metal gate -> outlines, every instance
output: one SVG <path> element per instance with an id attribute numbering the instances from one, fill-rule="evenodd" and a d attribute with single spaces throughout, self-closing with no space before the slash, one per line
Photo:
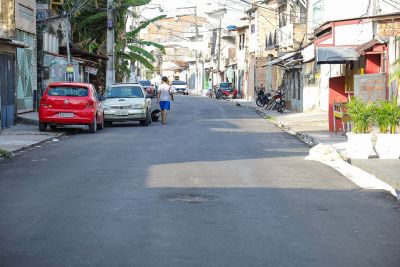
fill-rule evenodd
<path id="1" fill-rule="evenodd" d="M 26 112 L 33 111 L 33 89 L 36 85 L 36 77 L 34 74 L 34 65 L 35 61 L 34 46 L 34 36 L 31 34 L 17 30 L 16 39 L 27 44 L 29 44 L 29 48 L 17 48 L 16 67 L 16 109 L 17 113 L 21 113 Z"/>
<path id="2" fill-rule="evenodd" d="M 5 54 L 0 54 L 0 100 L 1 105 L 0 121 L 1 119 L 0 127 L 1 129 L 6 128 L 13 126 L 14 122 L 14 117 L 15 111 L 14 102 L 15 68 L 15 63 L 13 55 Z"/>

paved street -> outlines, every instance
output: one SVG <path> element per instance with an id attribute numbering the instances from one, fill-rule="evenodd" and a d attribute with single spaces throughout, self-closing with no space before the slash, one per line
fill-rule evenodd
<path id="1" fill-rule="evenodd" d="M 309 148 L 294 137 L 287 134 L 245 107 L 212 99 L 190 96 L 178 96 L 172 106 L 166 127 L 157 122 L 148 127 L 141 127 L 137 124 L 121 124 L 94 134 L 79 133 L 25 152 L 13 159 L 0 161 L 0 266 L 265 266 L 400 266 L 400 208 L 393 198 L 386 192 L 361 190 L 334 170 L 320 163 L 304 160 Z"/>

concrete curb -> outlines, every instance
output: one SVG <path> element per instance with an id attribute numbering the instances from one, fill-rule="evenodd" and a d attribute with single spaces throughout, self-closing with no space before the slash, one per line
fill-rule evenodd
<path id="1" fill-rule="evenodd" d="M 17 123 L 30 125 L 39 126 L 39 122 L 38 120 L 26 118 L 17 116 Z"/>
<path id="2" fill-rule="evenodd" d="M 64 132 L 60 133 L 57 134 L 57 135 L 49 137 L 45 139 L 20 148 L 13 151 L 9 151 L 5 150 L 4 151 L 11 153 L 11 158 L 29 149 L 39 145 L 47 142 L 53 139 L 54 138 L 61 138 L 66 136 L 67 134 Z M 0 157 L 0 159 L 5 159 L 1 157 Z"/>
<path id="3" fill-rule="evenodd" d="M 288 125 L 281 121 L 277 120 L 273 120 L 268 118 L 269 116 L 264 112 L 256 108 L 248 106 L 248 108 L 254 111 L 274 124 L 285 131 L 286 132 L 294 136 L 295 136 L 303 142 L 311 147 L 312 147 L 319 144 L 320 143 L 311 136 L 311 135 L 300 132 L 297 131 Z"/>

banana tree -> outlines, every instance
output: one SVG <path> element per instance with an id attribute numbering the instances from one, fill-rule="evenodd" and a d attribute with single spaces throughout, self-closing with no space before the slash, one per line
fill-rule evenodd
<path id="1" fill-rule="evenodd" d="M 121 64 L 119 68 L 116 73 L 116 80 L 121 82 L 123 78 L 129 76 L 131 71 L 129 67 L 129 62 L 134 65 L 136 61 L 139 62 L 145 67 L 150 70 L 156 69 L 152 63 L 156 61 L 155 57 L 149 52 L 144 48 L 145 46 L 158 48 L 162 53 L 165 53 L 165 48 L 160 44 L 153 42 L 143 40 L 139 38 L 140 31 L 144 29 L 156 21 L 166 17 L 165 15 L 161 15 L 143 22 L 136 28 L 126 33 L 125 38 L 122 38 L 117 41 L 116 45 L 118 48 L 116 54 L 116 62 L 119 62 Z"/>

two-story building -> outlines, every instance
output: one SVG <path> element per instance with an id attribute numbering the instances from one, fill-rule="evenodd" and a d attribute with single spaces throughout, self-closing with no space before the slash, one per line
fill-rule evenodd
<path id="1" fill-rule="evenodd" d="M 36 87 L 36 22 L 35 17 L 36 1 L 32 0 L 0 0 L 0 93 L 1 103 L 0 128 L 6 128 L 12 126 L 15 120 L 15 114 L 23 112 L 32 111 L 34 107 L 34 91 Z"/>
<path id="2" fill-rule="evenodd" d="M 303 73 L 305 100 L 309 106 L 329 112 L 330 130 L 333 130 L 333 103 L 338 102 L 346 102 L 352 94 L 363 98 L 367 101 L 390 98 L 392 93 L 388 85 L 391 65 L 395 60 L 398 47 L 398 42 L 395 37 L 399 34 L 399 12 L 400 4 L 396 6 L 382 2 L 363 0 L 356 1 L 334 0 L 310 0 L 308 11 L 308 40 L 312 42 L 302 50 L 304 61 Z"/>

